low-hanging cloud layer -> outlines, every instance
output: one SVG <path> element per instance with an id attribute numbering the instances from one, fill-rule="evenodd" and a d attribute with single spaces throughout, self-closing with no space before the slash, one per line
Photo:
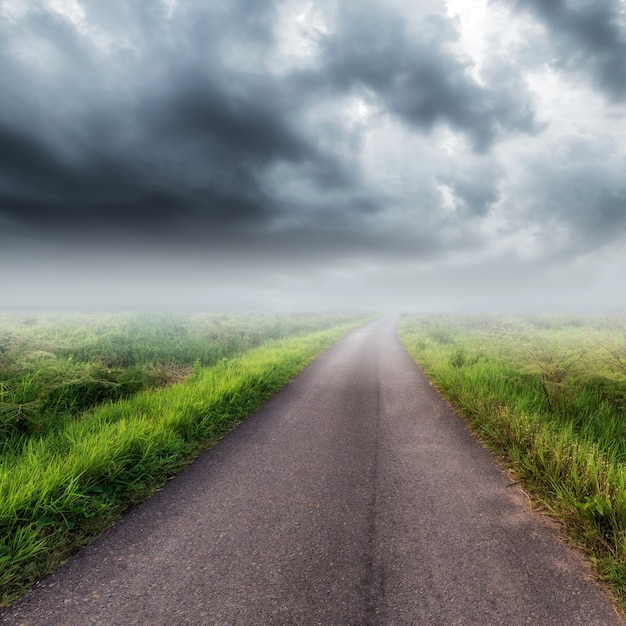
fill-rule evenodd
<path id="1" fill-rule="evenodd" d="M 395 309 L 426 310 L 625 309 L 626 250 L 626 4 L 621 0 L 485 0 L 363 1 L 144 0 L 4 0 L 0 12 L 0 308 L 160 308 Z"/>

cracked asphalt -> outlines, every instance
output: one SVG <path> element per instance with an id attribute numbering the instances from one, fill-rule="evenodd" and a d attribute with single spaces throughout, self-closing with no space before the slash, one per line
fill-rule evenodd
<path id="1" fill-rule="evenodd" d="M 550 624 L 600 626 L 623 624 L 579 553 L 560 541 L 554 525 L 528 509 L 528 501 L 436 392 L 398 342 L 395 317 L 387 316 L 343 338 L 264 406 L 145 503 L 133 509 L 120 522 L 0 615 L 0 624 L 33 626 L 226 625 L 298 624 L 307 625 L 484 625 Z"/>

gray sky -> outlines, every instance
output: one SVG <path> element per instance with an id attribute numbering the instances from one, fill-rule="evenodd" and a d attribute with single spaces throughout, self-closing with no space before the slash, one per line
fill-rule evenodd
<path id="1" fill-rule="evenodd" d="M 315 0 L 0 0 L 0 309 L 356 309 L 428 311 L 626 310 L 626 0 Z"/>

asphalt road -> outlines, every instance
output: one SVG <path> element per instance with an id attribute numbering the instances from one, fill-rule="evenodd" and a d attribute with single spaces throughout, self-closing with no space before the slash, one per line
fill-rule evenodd
<path id="1" fill-rule="evenodd" d="M 320 357 L 271 401 L 147 502 L 131 511 L 122 521 L 0 616 L 0 624 L 61 626 L 99 624 L 108 626 L 316 624 L 327 625 L 513 625 L 522 624 L 603 625 L 622 624 L 579 554 L 560 541 L 556 530 L 544 518 L 528 510 L 527 500 L 429 384 L 396 339 L 396 320 L 387 317 L 347 336 Z"/>

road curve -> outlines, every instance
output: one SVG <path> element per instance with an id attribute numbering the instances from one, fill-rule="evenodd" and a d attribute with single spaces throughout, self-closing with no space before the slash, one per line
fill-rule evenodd
<path id="1" fill-rule="evenodd" d="M 559 541 L 555 529 L 526 506 L 527 501 L 427 381 L 396 338 L 396 320 L 388 316 L 341 339 L 248 420 L 150 499 L 0 615 L 0 624 L 36 626 L 107 625 L 262 625 L 266 624 L 337 625 L 487 625 L 548 624 L 623 625 L 578 553 Z"/>

